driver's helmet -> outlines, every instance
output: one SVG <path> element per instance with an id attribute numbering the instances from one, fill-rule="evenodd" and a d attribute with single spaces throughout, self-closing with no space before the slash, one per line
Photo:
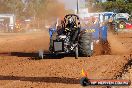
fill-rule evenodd
<path id="1" fill-rule="evenodd" d="M 74 21 L 72 17 L 71 17 L 68 19 L 68 23 L 70 24 L 74 23 L 72 22 Z"/>

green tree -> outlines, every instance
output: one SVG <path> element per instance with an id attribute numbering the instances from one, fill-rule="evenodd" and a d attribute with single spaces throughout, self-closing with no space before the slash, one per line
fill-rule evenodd
<path id="1" fill-rule="evenodd" d="M 128 3 L 123 0 L 115 0 L 117 1 L 112 2 L 114 1 L 110 1 L 102 3 L 97 3 L 95 7 L 94 8 L 95 13 L 96 12 L 105 11 L 111 11 L 116 12 L 127 13 L 131 13 L 132 9 L 132 3 Z"/>
<path id="2" fill-rule="evenodd" d="M 62 3 L 57 2 L 57 0 L 28 0 L 28 2 L 26 4 L 21 1 L 23 0 L 0 0 L 0 13 L 12 13 L 16 15 L 18 17 L 16 18 L 22 19 L 23 17 L 23 19 L 27 18 L 34 17 L 34 19 L 45 19 L 55 16 L 55 17 L 59 16 L 64 15 L 65 11 L 64 6 Z"/>

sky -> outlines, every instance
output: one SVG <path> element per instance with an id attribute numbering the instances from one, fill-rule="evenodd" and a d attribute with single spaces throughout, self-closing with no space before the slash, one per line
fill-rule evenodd
<path id="1" fill-rule="evenodd" d="M 77 7 L 77 0 L 57 0 L 65 4 L 66 9 L 76 9 Z M 80 8 L 83 4 L 84 6 L 85 1 L 86 0 L 78 0 L 80 4 Z M 28 0 L 22 0 L 22 2 L 26 4 L 26 2 L 30 1 Z"/>
<path id="2" fill-rule="evenodd" d="M 77 8 L 76 3 L 77 5 L 77 0 L 57 0 L 65 4 L 66 9 L 76 9 Z M 84 4 L 84 1 L 86 0 L 79 0 L 80 5 Z"/>

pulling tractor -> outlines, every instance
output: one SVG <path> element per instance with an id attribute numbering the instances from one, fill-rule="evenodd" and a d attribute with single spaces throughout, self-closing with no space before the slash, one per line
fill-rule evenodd
<path id="1" fill-rule="evenodd" d="M 87 29 L 83 29 L 81 28 L 81 24 L 78 16 L 74 14 L 69 14 L 64 17 L 63 21 L 61 21 L 61 24 L 56 27 L 58 28 L 52 27 L 49 28 L 50 40 L 50 46 L 49 48 L 50 54 L 74 54 L 76 59 L 80 56 L 91 56 L 93 53 L 93 46 L 92 35 Z M 42 58 L 44 57 L 44 52 L 42 51 L 39 52 L 39 57 Z"/>

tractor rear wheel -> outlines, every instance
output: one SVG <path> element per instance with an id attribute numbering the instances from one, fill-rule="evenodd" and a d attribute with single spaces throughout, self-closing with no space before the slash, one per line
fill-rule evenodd
<path id="1" fill-rule="evenodd" d="M 81 55 L 89 57 L 92 55 L 93 51 L 93 45 L 92 38 L 92 34 L 90 33 L 84 32 L 86 33 L 81 34 L 80 38 L 79 39 L 79 49 L 81 50 L 79 50 L 81 54 Z"/>

